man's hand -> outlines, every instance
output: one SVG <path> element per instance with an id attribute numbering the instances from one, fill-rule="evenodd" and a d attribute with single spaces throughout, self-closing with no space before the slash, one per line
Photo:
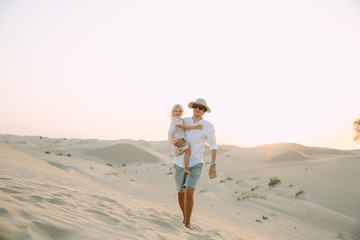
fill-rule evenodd
<path id="1" fill-rule="evenodd" d="M 211 149 L 211 154 L 212 164 L 209 169 L 209 175 L 210 179 L 212 179 L 216 178 L 217 174 L 216 176 L 216 165 L 215 165 L 217 158 L 217 149 L 213 149 L 212 151 Z"/>
<path id="2" fill-rule="evenodd" d="M 216 178 L 217 174 L 216 176 L 216 166 L 212 166 L 212 164 L 209 169 L 209 175 L 210 179 L 212 179 Z"/>

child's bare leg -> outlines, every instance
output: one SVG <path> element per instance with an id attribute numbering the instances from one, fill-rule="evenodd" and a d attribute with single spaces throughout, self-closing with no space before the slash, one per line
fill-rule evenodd
<path id="1" fill-rule="evenodd" d="M 185 142 L 184 139 L 181 139 L 174 144 L 174 145 L 179 148 L 184 146 Z"/>
<path id="2" fill-rule="evenodd" d="M 185 151 L 184 160 L 184 164 L 185 166 L 183 171 L 188 174 L 191 175 L 192 175 L 192 174 L 189 168 L 189 163 L 191 152 L 190 148 L 187 148 Z"/>

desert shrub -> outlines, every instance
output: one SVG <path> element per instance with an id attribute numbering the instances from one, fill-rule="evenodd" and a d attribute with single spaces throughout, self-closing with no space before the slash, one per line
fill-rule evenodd
<path id="1" fill-rule="evenodd" d="M 259 199 L 266 200 L 266 195 L 259 194 L 250 192 L 247 192 L 243 193 L 239 194 L 241 195 L 236 195 L 235 197 L 237 201 L 239 201 L 252 198 L 255 199 Z"/>
<path id="2" fill-rule="evenodd" d="M 114 169 L 110 171 L 109 174 L 116 177 L 121 178 L 120 172 L 116 169 Z"/>
<path id="3" fill-rule="evenodd" d="M 173 167 L 170 167 L 169 172 L 165 175 L 172 175 L 173 173 Z"/>
<path id="4" fill-rule="evenodd" d="M 296 192 L 295 197 L 297 197 L 305 192 L 302 190 L 300 190 Z"/>
<path id="5" fill-rule="evenodd" d="M 353 128 L 355 132 L 355 135 L 353 139 L 355 142 L 359 142 L 360 144 L 360 117 L 356 119 L 355 120 L 353 123 Z"/>
<path id="6" fill-rule="evenodd" d="M 66 154 L 61 152 L 56 154 L 58 156 L 65 156 L 69 157 L 73 156 L 69 153 L 70 154 Z"/>
<path id="7" fill-rule="evenodd" d="M 232 178 L 231 177 L 228 177 L 225 179 L 220 180 L 219 184 L 220 183 L 224 183 L 228 181 L 232 181 Z"/>
<path id="8" fill-rule="evenodd" d="M 271 186 L 275 186 L 277 184 L 282 182 L 276 177 L 272 177 L 274 178 L 271 178 L 269 184 L 267 185 Z"/>

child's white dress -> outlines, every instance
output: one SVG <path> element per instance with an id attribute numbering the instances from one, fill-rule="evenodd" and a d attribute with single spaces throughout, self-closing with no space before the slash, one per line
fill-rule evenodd
<path id="1" fill-rule="evenodd" d="M 178 156 L 182 154 L 189 146 L 189 142 L 188 142 L 185 134 L 185 130 L 179 127 L 178 126 L 178 125 L 182 125 L 184 124 L 184 120 L 182 118 L 176 117 L 172 117 L 172 119 L 170 127 L 168 133 L 168 139 L 171 144 L 174 144 L 180 140 L 183 139 L 185 143 L 182 147 L 177 147 L 173 145 L 173 152 L 175 156 Z"/>

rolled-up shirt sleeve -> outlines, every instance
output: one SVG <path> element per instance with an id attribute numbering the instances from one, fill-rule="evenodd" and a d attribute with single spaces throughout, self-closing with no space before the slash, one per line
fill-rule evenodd
<path id="1" fill-rule="evenodd" d="M 210 125 L 209 130 L 207 136 L 207 143 L 209 144 L 210 150 L 217 150 L 218 148 L 216 141 L 215 132 L 214 126 L 211 123 L 211 127 Z"/>

